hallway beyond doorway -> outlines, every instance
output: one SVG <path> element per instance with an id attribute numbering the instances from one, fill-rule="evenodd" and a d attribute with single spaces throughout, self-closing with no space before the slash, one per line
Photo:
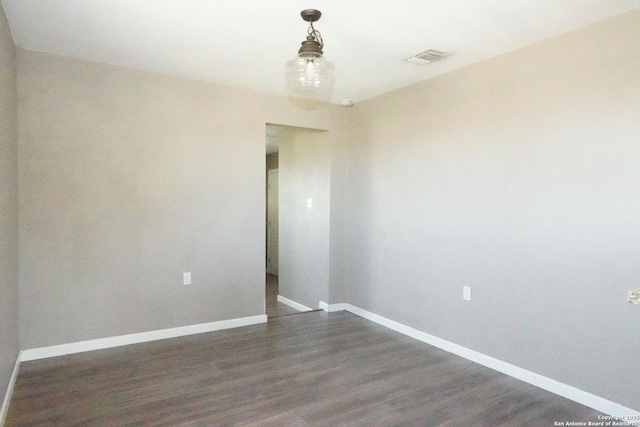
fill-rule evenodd
<path id="1" fill-rule="evenodd" d="M 270 318 L 301 313 L 302 312 L 281 302 L 277 301 L 278 291 L 278 276 L 266 274 L 266 313 L 269 319 Z"/>

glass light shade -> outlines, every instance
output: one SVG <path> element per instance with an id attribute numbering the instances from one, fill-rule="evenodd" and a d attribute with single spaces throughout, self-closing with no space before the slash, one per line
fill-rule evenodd
<path id="1" fill-rule="evenodd" d="M 310 95 L 327 93 L 332 90 L 334 81 L 334 66 L 321 55 L 314 53 L 305 53 L 297 55 L 297 57 L 286 64 L 287 72 L 287 84 L 289 88 L 297 93 Z"/>

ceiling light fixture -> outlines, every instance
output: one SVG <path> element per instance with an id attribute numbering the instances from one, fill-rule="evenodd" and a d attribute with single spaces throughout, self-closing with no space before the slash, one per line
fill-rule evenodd
<path id="1" fill-rule="evenodd" d="M 321 34 L 314 28 L 313 23 L 319 20 L 321 16 L 321 12 L 314 9 L 306 9 L 301 12 L 301 17 L 310 24 L 306 40 L 302 42 L 297 57 L 286 64 L 287 72 L 287 86 L 293 91 L 300 94 L 316 96 L 328 93 L 332 90 L 334 79 L 333 72 L 335 67 L 323 57 L 323 50 L 324 46 Z"/>

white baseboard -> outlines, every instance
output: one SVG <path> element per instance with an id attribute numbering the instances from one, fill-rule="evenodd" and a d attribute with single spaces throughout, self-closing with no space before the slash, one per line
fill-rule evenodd
<path id="1" fill-rule="evenodd" d="M 629 424 L 637 422 L 628 419 L 639 420 L 640 412 L 568 385 L 494 358 L 434 336 L 359 308 L 349 304 L 344 304 L 347 311 L 418 340 L 434 346 L 520 380 L 614 417 L 625 417 Z"/>
<path id="2" fill-rule="evenodd" d="M 139 333 L 59 345 L 25 350 L 21 351 L 21 361 L 28 361 L 96 350 L 146 342 L 221 330 L 252 325 L 267 322 L 267 316 L 264 314 L 256 316 L 214 322 L 173 328 Z"/>
<path id="3" fill-rule="evenodd" d="M 278 295 L 277 297 L 277 301 L 285 304 L 297 310 L 302 311 L 310 311 L 314 309 L 312 309 L 282 296 L 283 295 Z"/>
<path id="4" fill-rule="evenodd" d="M 8 384 L 7 388 L 0 411 L 0 426 L 4 426 L 8 412 L 9 406 L 18 374 L 21 361 L 21 356 L 22 355 L 18 354 L 16 360 L 13 371 Z"/>
<path id="5" fill-rule="evenodd" d="M 320 300 L 319 305 L 319 309 L 321 309 L 327 312 L 329 312 L 344 311 L 345 309 L 346 304 L 344 303 L 328 304 Z"/>

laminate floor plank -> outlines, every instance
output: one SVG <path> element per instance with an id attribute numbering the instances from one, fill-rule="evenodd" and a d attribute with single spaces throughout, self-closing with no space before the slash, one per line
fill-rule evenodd
<path id="1" fill-rule="evenodd" d="M 176 426 L 181 427 L 214 426 L 553 426 L 556 421 L 597 421 L 598 412 L 492 370 L 400 334 L 346 312 L 311 312 L 273 318 L 264 324 L 22 363 L 9 409 L 6 426 Z"/>

